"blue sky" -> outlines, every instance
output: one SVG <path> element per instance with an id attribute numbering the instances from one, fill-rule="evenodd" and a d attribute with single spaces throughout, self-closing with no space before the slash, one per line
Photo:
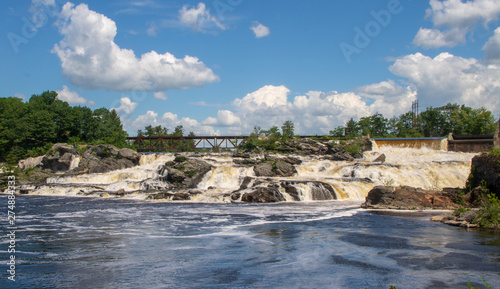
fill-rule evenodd
<path id="1" fill-rule="evenodd" d="M 228 134 L 247 135 L 256 125 L 266 129 L 292 119 L 299 134 L 324 134 L 352 118 L 356 119 L 379 112 L 388 117 L 407 112 L 415 100 L 419 100 L 421 108 L 441 106 L 449 102 L 490 109 L 500 117 L 500 2 L 495 0 L 432 0 L 428 1 L 394 0 L 309 1 L 283 0 L 268 1 L 252 0 L 171 1 L 149 0 L 112 1 L 6 0 L 0 3 L 1 39 L 0 97 L 17 96 L 26 99 L 47 90 L 59 91 L 59 97 L 73 105 L 113 108 L 119 112 L 125 128 L 132 135 L 149 124 L 166 126 L 171 129 L 178 125 L 199 135 Z"/>

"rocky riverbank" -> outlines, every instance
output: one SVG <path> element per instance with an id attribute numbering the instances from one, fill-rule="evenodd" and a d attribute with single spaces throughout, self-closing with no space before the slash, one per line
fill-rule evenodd
<path id="1" fill-rule="evenodd" d="M 433 217 L 432 220 L 442 222 L 449 225 L 458 226 L 466 228 L 480 228 L 496 230 L 500 230 L 500 203 L 498 197 L 500 193 L 500 155 L 490 154 L 483 154 L 472 158 L 471 173 L 464 188 L 446 188 L 442 190 L 425 190 L 420 188 L 385 186 L 376 186 L 370 191 L 361 207 L 367 209 L 414 210 L 453 210 L 448 213 Z"/>

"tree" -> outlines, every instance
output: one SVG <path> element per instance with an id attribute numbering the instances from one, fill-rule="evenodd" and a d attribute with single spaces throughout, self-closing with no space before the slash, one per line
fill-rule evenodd
<path id="1" fill-rule="evenodd" d="M 344 137 L 345 129 L 343 126 L 339 126 L 333 130 L 330 131 L 329 134 L 335 137 Z"/>
<path id="2" fill-rule="evenodd" d="M 183 136 L 184 134 L 184 130 L 182 125 L 179 125 L 175 127 L 174 131 L 173 136 Z"/>
<path id="3" fill-rule="evenodd" d="M 294 123 L 291 121 L 285 121 L 282 126 L 281 128 L 282 130 L 283 141 L 285 141 L 294 137 Z"/>

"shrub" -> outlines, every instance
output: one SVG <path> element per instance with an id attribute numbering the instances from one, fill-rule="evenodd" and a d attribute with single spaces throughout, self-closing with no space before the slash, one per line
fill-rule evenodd
<path id="1" fill-rule="evenodd" d="M 479 210 L 476 217 L 472 222 L 479 224 L 482 228 L 499 227 L 500 225 L 500 201 L 496 195 L 492 193 L 490 193 Z"/>
<path id="2" fill-rule="evenodd" d="M 179 156 L 175 157 L 174 161 L 178 163 L 184 162 L 188 159 L 186 157 L 182 156 Z"/>

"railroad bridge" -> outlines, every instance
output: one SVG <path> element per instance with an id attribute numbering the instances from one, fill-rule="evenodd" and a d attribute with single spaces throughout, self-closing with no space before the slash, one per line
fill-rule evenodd
<path id="1" fill-rule="evenodd" d="M 244 141 L 249 136 L 154 136 L 152 137 L 127 137 L 127 139 L 132 146 L 140 152 L 166 151 L 169 150 L 211 150 L 218 149 L 225 150 L 234 149 Z"/>

